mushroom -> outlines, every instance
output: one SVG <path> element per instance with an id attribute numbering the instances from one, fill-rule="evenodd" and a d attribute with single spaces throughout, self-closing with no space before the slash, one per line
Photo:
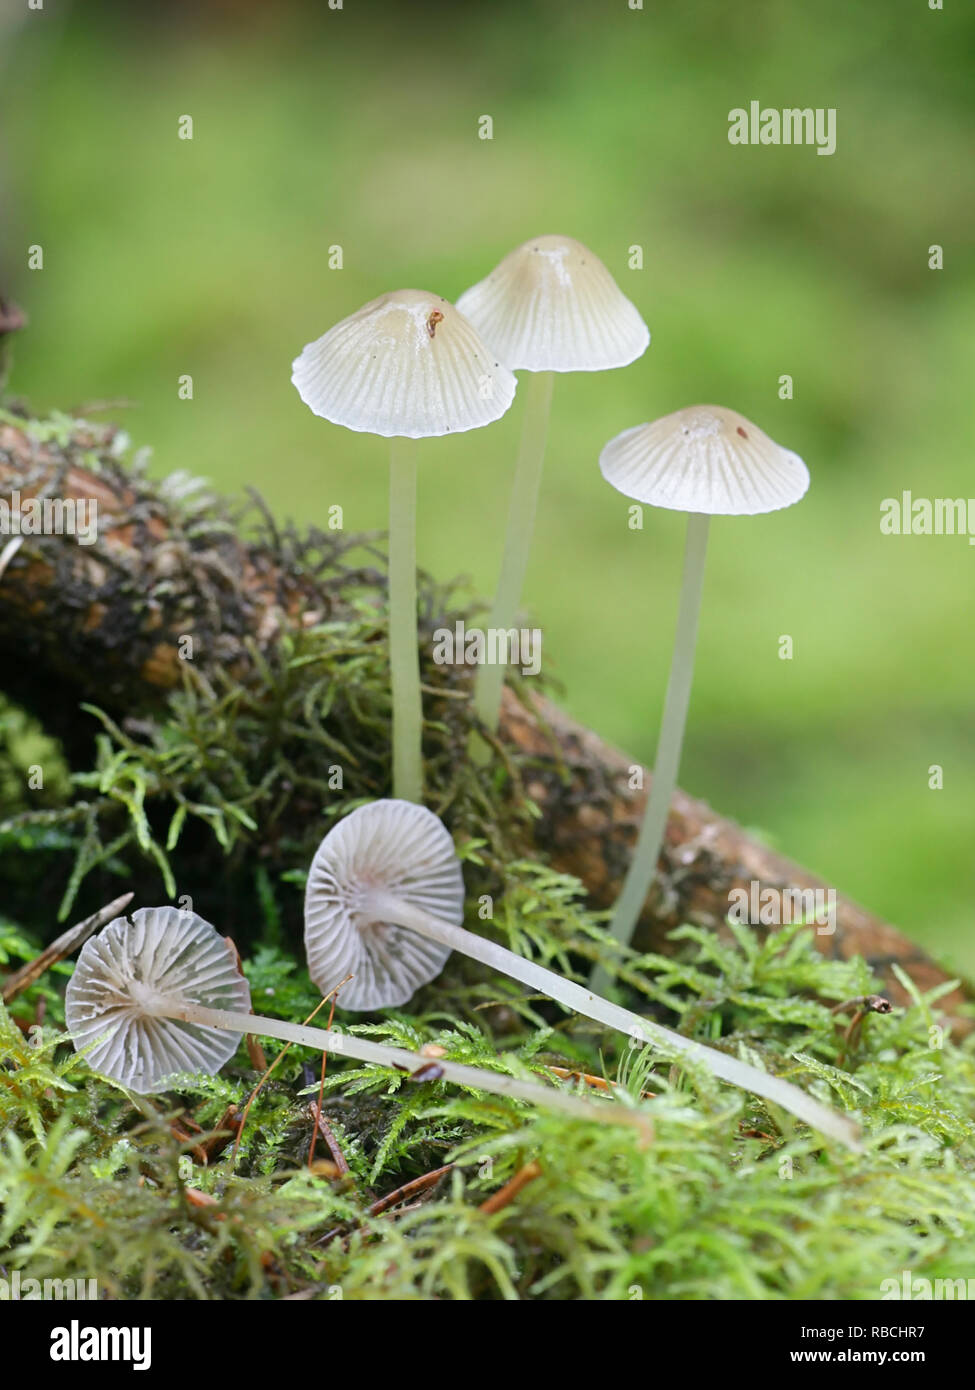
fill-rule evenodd
<path id="1" fill-rule="evenodd" d="M 393 714 L 393 788 L 396 795 L 416 802 L 422 798 L 422 717 L 417 634 L 415 534 L 416 482 L 416 439 L 465 431 L 484 426 L 503 416 L 513 400 L 517 382 L 462 314 L 440 296 L 417 290 L 400 290 L 375 299 L 306 346 L 293 364 L 292 380 L 305 404 L 317 415 L 352 430 L 391 438 L 390 460 L 389 589 L 389 647 Z"/>
<path id="2" fill-rule="evenodd" d="M 325 994 L 348 975 L 353 977 L 341 991 L 341 1006 L 358 1012 L 399 1006 L 407 1002 L 419 988 L 439 975 L 455 944 L 409 930 L 395 915 L 389 919 L 372 917 L 371 898 L 374 892 L 395 893 L 398 909 L 416 909 L 466 940 L 469 934 L 463 931 L 465 891 L 462 870 L 450 833 L 433 812 L 403 800 L 380 800 L 358 808 L 340 820 L 324 838 L 314 856 L 307 880 L 305 902 L 305 945 L 310 975 Z"/>
<path id="3" fill-rule="evenodd" d="M 633 304 L 624 297 L 607 268 L 587 247 L 570 237 L 548 235 L 531 239 L 510 253 L 487 277 L 463 293 L 456 304 L 511 369 L 531 372 L 510 507 L 501 571 L 490 620 L 491 628 L 505 632 L 514 626 L 528 562 L 544 460 L 554 372 L 596 371 L 628 365 L 645 352 L 650 340 L 649 330 Z M 505 667 L 489 664 L 479 673 L 475 697 L 475 713 L 492 733 L 497 728 Z"/>
<path id="4" fill-rule="evenodd" d="M 342 1006 L 358 1010 L 397 1006 L 438 973 L 451 950 L 458 951 L 589 1018 L 624 1033 L 637 1043 L 659 1044 L 709 1068 L 715 1076 L 776 1103 L 821 1132 L 857 1148 L 857 1126 L 790 1083 L 643 1018 L 587 989 L 462 927 L 463 885 L 461 866 L 447 829 L 432 811 L 402 800 L 381 800 L 356 808 L 329 831 L 316 851 L 307 880 L 305 906 L 305 938 L 310 974 L 325 995 L 351 972 L 355 977 L 341 995 Z"/>
<path id="5" fill-rule="evenodd" d="M 165 1078 L 181 1072 L 216 1073 L 233 1055 L 246 1028 L 224 1034 L 159 1011 L 171 999 L 190 1000 L 197 1006 L 246 1012 L 250 1006 L 249 986 L 237 968 L 236 957 L 214 928 L 193 913 L 167 906 L 135 910 L 130 921 L 118 916 L 85 944 L 66 989 L 65 1015 L 76 1049 L 89 1048 L 89 1064 L 136 1092 L 146 1094 L 158 1090 Z"/>
<path id="6" fill-rule="evenodd" d="M 598 461 L 604 478 L 623 495 L 646 504 L 688 513 L 686 543 L 674 649 L 658 743 L 653 779 L 640 833 L 611 923 L 612 934 L 619 942 L 628 943 L 655 875 L 670 804 L 675 789 L 691 685 L 710 515 L 754 515 L 784 508 L 800 500 L 809 487 L 809 472 L 800 457 L 775 443 L 753 423 L 728 408 L 696 405 L 622 432 L 605 446 Z M 605 977 L 597 970 L 592 981 L 599 988 Z"/>
<path id="7" fill-rule="evenodd" d="M 85 1052 L 90 1066 L 136 1093 L 147 1094 L 161 1090 L 168 1079 L 181 1072 L 215 1073 L 234 1055 L 243 1033 L 252 1032 L 417 1074 L 430 1061 L 428 1056 L 338 1032 L 251 1014 L 249 985 L 240 973 L 232 943 L 196 914 L 168 907 L 142 909 L 114 920 L 84 945 L 66 991 L 66 1020 L 76 1050 Z M 647 1112 L 615 1104 L 595 1103 L 562 1090 L 442 1059 L 437 1062 L 438 1076 L 457 1085 L 527 1101 L 572 1117 L 647 1128 Z"/>

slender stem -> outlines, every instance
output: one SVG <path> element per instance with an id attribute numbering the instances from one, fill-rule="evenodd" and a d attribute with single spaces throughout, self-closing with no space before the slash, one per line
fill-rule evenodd
<path id="1" fill-rule="evenodd" d="M 153 1009 L 154 1016 L 175 1019 L 233 1032 L 256 1033 L 314 1049 L 413 1072 L 431 1065 L 431 1059 L 421 1054 L 375 1042 L 353 1035 L 248 1013 L 210 1008 L 173 999 L 160 1001 Z M 554 1088 L 437 1058 L 436 1065 L 444 1079 L 469 1088 L 511 1097 L 542 1106 L 574 1118 L 622 1124 L 647 1130 L 649 1118 L 646 1112 L 616 1104 L 596 1103 Z"/>
<path id="2" fill-rule="evenodd" d="M 369 912 L 377 919 L 403 926 L 474 959 L 561 1003 L 564 1007 L 628 1035 L 635 1044 L 660 1044 L 706 1066 L 715 1076 L 783 1107 L 805 1123 L 853 1148 L 859 1148 L 857 1125 L 789 1082 L 668 1029 L 611 1002 L 590 990 L 510 951 L 496 943 L 445 922 L 391 894 L 376 892 L 369 897 Z"/>
<path id="3" fill-rule="evenodd" d="M 392 700 L 393 791 L 394 797 L 415 802 L 422 802 L 422 707 L 420 687 L 417 622 L 415 522 L 416 512 L 416 440 L 397 437 L 391 440 L 390 464 L 389 563 L 389 646 Z"/>
<path id="4" fill-rule="evenodd" d="M 653 778 L 641 828 L 622 890 L 616 904 L 610 930 L 617 941 L 628 945 L 655 875 L 672 797 L 676 786 L 693 673 L 698 621 L 706 558 L 709 516 L 692 512 L 688 516 L 683 574 L 673 655 L 658 743 Z M 591 981 L 594 988 L 607 988 L 608 982 L 605 972 L 596 970 Z"/>
<path id="5" fill-rule="evenodd" d="M 553 386 L 553 372 L 530 372 L 522 393 L 526 396 L 520 445 L 511 497 L 503 557 L 497 590 L 489 621 L 490 628 L 505 632 L 514 626 L 521 598 L 533 534 L 543 468 Z M 474 705 L 476 715 L 492 733 L 497 730 L 505 668 L 498 663 L 483 666 L 478 674 Z"/>

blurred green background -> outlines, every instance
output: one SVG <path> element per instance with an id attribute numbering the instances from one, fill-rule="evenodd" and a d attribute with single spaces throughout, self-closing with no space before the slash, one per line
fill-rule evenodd
<path id="1" fill-rule="evenodd" d="M 972 455 L 975 14 L 950 0 L 941 13 L 916 0 L 852 6 L 845 0 L 686 1 L 669 7 L 539 0 L 483 5 L 238 3 L 134 6 L 48 1 L 39 13 L 11 0 L 0 23 L 3 134 L 1 286 L 30 313 L 10 385 L 39 409 L 126 397 L 125 423 L 137 444 L 151 444 L 157 473 L 185 467 L 232 491 L 254 484 L 279 514 L 319 520 L 338 501 L 349 529 L 383 528 L 387 496 L 385 444 L 314 419 L 289 383 L 291 361 L 305 343 L 381 291 L 411 285 L 455 297 L 519 242 L 538 233 L 565 232 L 592 246 L 644 314 L 654 337 L 647 355 L 626 370 L 558 379 L 540 520 L 525 600 L 544 631 L 546 670 L 564 682 L 564 704 L 580 719 L 642 760 L 652 760 L 669 659 L 683 536 L 680 517 L 647 510 L 643 533 L 626 529 L 626 504 L 598 475 L 599 448 L 619 430 L 696 401 L 732 405 L 805 458 L 814 479 L 807 500 L 783 514 L 715 522 L 681 783 L 963 966 L 974 967 L 975 552 L 962 537 L 881 536 L 880 501 L 887 496 L 975 496 Z M 419 561 L 442 578 L 466 572 L 479 593 L 493 588 L 521 415 L 519 403 L 490 429 L 422 445 Z M 837 152 L 728 144 L 728 111 L 754 99 L 766 106 L 837 107 Z M 44 246 L 44 271 L 27 271 L 27 245 Z M 930 244 L 944 245 L 944 270 L 928 269 Z M 195 399 L 178 400 L 177 379 L 192 374 Z M 930 765 L 944 766 L 944 790 L 928 789 Z M 176 138 L 181 115 L 193 116 L 193 141 Z M 781 374 L 794 377 L 794 400 L 778 399 Z M 326 267 L 331 244 L 343 246 L 344 269 Z M 794 660 L 778 659 L 781 634 L 793 636 Z M 477 138 L 482 114 L 494 118 L 493 141 Z M 643 270 L 627 268 L 632 244 L 644 249 Z"/>

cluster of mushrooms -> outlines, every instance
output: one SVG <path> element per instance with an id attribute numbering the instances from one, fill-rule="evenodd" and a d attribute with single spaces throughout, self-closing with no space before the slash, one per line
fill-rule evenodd
<path id="1" fill-rule="evenodd" d="M 451 951 L 461 952 L 641 1045 L 653 1045 L 706 1067 L 714 1076 L 773 1102 L 827 1136 L 857 1147 L 857 1125 L 797 1087 L 748 1063 L 677 1034 L 462 927 L 465 895 L 460 862 L 446 826 L 422 802 L 422 726 L 415 560 L 416 439 L 478 428 L 499 419 L 514 401 L 517 370 L 530 373 L 502 567 L 489 625 L 507 631 L 515 622 L 529 554 L 545 450 L 554 373 L 617 368 L 635 361 L 650 343 L 648 327 L 596 255 L 569 237 L 544 236 L 525 242 L 454 304 L 416 289 L 393 292 L 372 301 L 305 348 L 294 364 L 292 381 L 313 413 L 352 430 L 390 437 L 389 622 L 394 796 L 353 810 L 324 837 L 310 868 L 305 899 L 305 943 L 311 976 L 326 997 L 339 989 L 342 1008 L 366 1012 L 399 1006 L 440 973 Z M 232 944 L 194 913 L 162 906 L 115 919 L 84 947 L 66 993 L 66 1018 L 75 1043 L 95 1069 L 137 1092 L 155 1092 L 179 1072 L 216 1072 L 234 1053 L 243 1034 L 251 1032 L 409 1071 L 424 1067 L 425 1057 L 348 1034 L 254 1015 Z M 611 927 L 617 941 L 628 942 L 654 876 L 677 771 L 689 695 L 710 515 L 755 514 L 791 505 L 805 493 L 809 476 L 802 461 L 730 409 L 702 405 L 623 431 L 599 456 L 602 474 L 619 492 L 638 502 L 688 512 L 686 554 L 673 659 L 646 817 Z M 566 1090 L 441 1060 L 437 1074 L 449 1082 L 518 1098 L 576 1116 L 643 1124 L 641 1109 L 590 1100 Z M 474 703 L 478 726 L 496 730 L 505 669 L 489 664 L 479 670 Z"/>

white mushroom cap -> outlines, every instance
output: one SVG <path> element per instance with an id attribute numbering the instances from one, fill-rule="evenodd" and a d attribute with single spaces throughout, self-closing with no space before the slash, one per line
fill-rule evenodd
<path id="1" fill-rule="evenodd" d="M 650 332 L 635 306 L 623 295 L 606 266 L 585 245 L 569 237 L 548 235 L 531 239 L 510 253 L 486 278 L 464 292 L 456 304 L 512 370 L 571 372 L 600 370 L 625 366 L 641 356 L 650 342 Z"/>
<path id="2" fill-rule="evenodd" d="M 66 991 L 66 1021 L 77 1050 L 96 1043 L 86 1056 L 91 1067 L 144 1095 L 164 1088 L 165 1079 L 182 1072 L 216 1073 L 235 1052 L 242 1035 L 152 1014 L 153 1006 L 163 1000 L 248 1012 L 251 1006 L 249 986 L 239 972 L 234 950 L 211 925 L 195 914 L 170 907 L 145 908 L 114 920 L 84 945 Z"/>
<path id="3" fill-rule="evenodd" d="M 662 508 L 716 515 L 754 515 L 786 507 L 800 500 L 809 487 L 809 473 L 801 458 L 777 444 L 749 420 L 728 408 L 708 405 L 690 407 L 624 431 L 607 444 L 598 459 L 604 478 L 623 495 Z"/>
<path id="4" fill-rule="evenodd" d="M 368 907 L 369 892 L 387 892 L 457 927 L 463 923 L 464 887 L 462 872 L 450 835 L 437 815 L 421 805 L 387 798 L 356 809 L 337 824 L 323 839 L 314 857 L 307 882 L 305 906 L 305 939 L 310 975 L 325 995 L 350 973 L 353 977 L 341 990 L 337 1001 L 342 1008 L 361 1011 L 399 1006 L 409 1000 L 416 990 L 439 974 L 451 951 L 405 928 L 376 919 Z"/>
<path id="5" fill-rule="evenodd" d="M 352 430 L 384 436 L 426 437 L 466 431 L 492 423 L 503 415 L 512 403 L 517 383 L 508 367 L 500 362 L 469 321 L 442 297 L 418 290 L 402 290 L 379 296 L 305 347 L 293 364 L 292 380 L 305 404 L 317 415 Z"/>

